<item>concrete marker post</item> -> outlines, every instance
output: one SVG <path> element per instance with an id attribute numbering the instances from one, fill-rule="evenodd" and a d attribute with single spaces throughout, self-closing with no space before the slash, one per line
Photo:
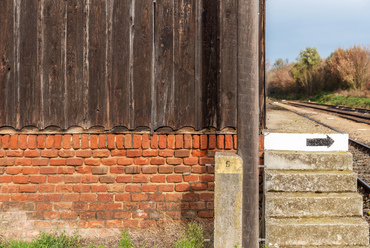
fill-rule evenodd
<path id="1" fill-rule="evenodd" d="M 214 247 L 217 248 L 233 247 L 236 245 L 242 246 L 242 221 L 243 199 L 243 162 L 241 157 L 235 154 L 218 152 L 217 151 L 215 159 L 215 191 L 214 208 L 215 214 L 214 223 Z"/>

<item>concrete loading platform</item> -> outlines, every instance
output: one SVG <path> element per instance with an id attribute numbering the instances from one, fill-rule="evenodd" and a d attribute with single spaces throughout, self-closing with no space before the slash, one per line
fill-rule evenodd
<path id="1" fill-rule="evenodd" d="M 282 108 L 270 105 L 267 115 L 267 128 L 264 133 L 265 137 L 265 151 L 264 156 L 265 172 L 264 181 L 265 203 L 265 220 L 266 246 L 271 247 L 369 247 L 369 228 L 367 223 L 362 217 L 362 197 L 357 192 L 357 174 L 352 171 L 352 155 L 348 151 L 348 135 L 338 133 Z"/>

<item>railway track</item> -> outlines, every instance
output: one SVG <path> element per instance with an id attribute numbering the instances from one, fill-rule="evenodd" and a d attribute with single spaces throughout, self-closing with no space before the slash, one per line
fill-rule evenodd
<path id="1" fill-rule="evenodd" d="M 329 108 L 333 110 L 341 110 L 349 112 L 358 113 L 366 113 L 370 115 L 370 111 L 369 109 L 359 108 L 355 108 L 343 106 L 334 105 L 326 104 L 322 104 L 314 102 L 298 101 L 299 102 L 290 101 L 289 102 L 302 104 L 311 105 L 309 106 L 325 107 Z"/>
<path id="2" fill-rule="evenodd" d="M 357 141 L 353 139 L 349 138 L 349 150 L 353 155 L 353 162 L 354 160 L 353 168 L 359 175 L 357 179 L 358 185 L 358 190 L 363 196 L 363 200 L 364 218 L 370 223 L 370 159 L 370 146 L 361 142 Z M 329 109 L 324 108 L 326 107 L 318 104 L 306 103 L 286 102 L 285 104 L 292 105 L 296 107 L 307 107 L 322 111 L 333 113 L 337 116 L 370 125 L 370 118 L 369 113 L 359 112 L 354 113 L 354 109 L 348 110 L 343 110 L 343 108 L 339 110 L 333 109 L 333 106 L 329 105 Z M 326 124 L 312 118 L 308 116 L 289 109 L 291 111 L 299 115 L 340 133 L 344 133 L 344 132 Z M 355 116 L 356 120 L 353 120 L 353 116 Z M 361 120 L 356 119 L 361 117 Z M 368 122 L 365 120 L 369 120 Z"/>
<path id="3" fill-rule="evenodd" d="M 340 106 L 331 105 L 325 104 L 321 104 L 309 102 L 295 102 L 290 101 L 285 103 L 287 104 L 298 107 L 306 107 L 326 112 L 328 112 L 337 116 L 343 118 L 361 123 L 369 124 L 370 126 L 370 110 L 366 109 L 356 108 L 352 108 Z"/>
<path id="4" fill-rule="evenodd" d="M 370 155 L 370 146 L 367 145 L 353 139 L 349 138 L 349 145 L 354 147 L 361 151 L 362 151 L 367 154 Z M 319 124 L 329 128 L 335 131 L 340 133 L 344 133 L 344 132 L 335 128 L 325 124 L 312 118 L 300 113 L 290 110 L 291 111 L 301 116 L 311 120 Z M 359 177 L 358 178 L 358 183 L 362 185 L 364 187 L 370 192 L 370 185 L 365 181 Z M 308 104 L 304 104 L 304 105 L 300 103 L 299 104 L 290 102 L 288 104 L 301 106 L 305 106 Z M 370 125 L 370 121 L 368 124 Z M 315 109 L 317 109 L 316 106 Z"/>

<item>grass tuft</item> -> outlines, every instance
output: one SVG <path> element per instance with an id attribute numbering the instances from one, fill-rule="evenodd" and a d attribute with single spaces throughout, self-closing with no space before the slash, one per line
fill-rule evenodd
<path id="1" fill-rule="evenodd" d="M 123 248 L 157 248 L 161 247 L 166 248 L 200 248 L 213 247 L 213 242 L 205 242 L 204 237 L 210 239 L 213 235 L 213 225 L 209 222 L 199 221 L 191 224 L 179 223 L 170 223 L 159 228 L 149 228 L 144 231 L 138 232 L 131 232 L 123 231 L 113 237 L 106 238 L 96 237 L 83 238 L 76 232 L 71 235 L 67 235 L 65 231 L 61 232 L 47 232 L 41 233 L 31 241 L 26 241 L 5 239 L 0 235 L 0 248 L 83 248 L 102 248 L 106 247 Z"/>
<path id="2" fill-rule="evenodd" d="M 176 241 L 175 248 L 202 248 L 204 243 L 203 230 L 202 226 L 201 226 L 196 223 L 193 223 L 188 225 L 180 239 Z"/>
<path id="3" fill-rule="evenodd" d="M 55 232 L 51 233 L 46 233 L 44 232 L 39 235 L 29 242 L 25 241 L 13 240 L 2 240 L 0 244 L 0 248 L 63 248 L 67 247 L 72 248 L 76 248 L 80 247 L 80 236 L 76 233 L 70 236 L 63 232 L 59 234 Z"/>
<path id="4" fill-rule="evenodd" d="M 363 108 L 370 109 L 370 98 L 353 96 L 347 95 L 339 95 L 331 93 L 326 93 L 328 94 L 320 94 L 310 98 L 310 100 L 320 103 L 325 103 L 334 105 L 338 105 L 351 107 L 356 108 Z"/>
<path id="5" fill-rule="evenodd" d="M 121 237 L 119 243 L 120 241 L 120 247 L 123 248 L 134 248 L 134 246 L 129 235 L 126 231 L 123 230 L 121 234 Z"/>

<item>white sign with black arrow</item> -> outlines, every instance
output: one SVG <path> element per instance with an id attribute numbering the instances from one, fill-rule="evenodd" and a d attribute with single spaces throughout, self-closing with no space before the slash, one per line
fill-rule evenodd
<path id="1" fill-rule="evenodd" d="M 279 150 L 302 151 L 348 151 L 348 134 L 341 134 L 337 133 L 327 134 L 320 134 L 298 133 L 265 133 L 264 144 L 264 150 Z"/>

